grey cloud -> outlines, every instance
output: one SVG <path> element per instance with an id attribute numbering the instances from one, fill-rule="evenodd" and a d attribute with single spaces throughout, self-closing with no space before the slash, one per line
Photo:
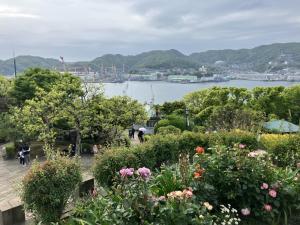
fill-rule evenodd
<path id="1" fill-rule="evenodd" d="M 214 0 L 208 1 L 190 0 L 65 0 L 0 0 L 0 58 L 9 58 L 13 48 L 19 54 L 39 55 L 49 57 L 57 57 L 62 54 L 67 59 L 72 60 L 91 59 L 105 53 L 133 54 L 154 49 L 165 49 L 174 48 L 187 53 L 210 49 L 239 48 L 249 47 L 276 42 L 299 41 L 300 33 L 300 19 L 299 15 L 300 5 L 297 0 L 276 1 L 272 0 Z"/>

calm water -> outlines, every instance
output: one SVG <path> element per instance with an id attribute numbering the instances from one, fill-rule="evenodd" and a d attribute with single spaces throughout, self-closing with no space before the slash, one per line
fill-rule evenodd
<path id="1" fill-rule="evenodd" d="M 150 101 L 152 97 L 152 93 L 151 88 L 153 91 L 155 104 L 159 104 L 168 101 L 180 100 L 185 95 L 188 93 L 199 90 L 215 86 L 230 87 L 242 87 L 251 89 L 258 86 L 270 87 L 271 86 L 290 86 L 300 84 L 299 82 L 272 81 L 270 82 L 258 81 L 236 80 L 232 80 L 227 82 L 213 83 L 214 82 L 202 83 L 185 84 L 164 82 L 159 81 L 149 82 L 143 82 L 131 81 L 123 83 L 104 83 L 105 95 L 110 97 L 120 95 L 126 95 L 138 100 L 142 103 Z"/>

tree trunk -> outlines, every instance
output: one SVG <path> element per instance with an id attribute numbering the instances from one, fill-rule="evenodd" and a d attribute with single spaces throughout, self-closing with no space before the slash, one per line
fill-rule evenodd
<path id="1" fill-rule="evenodd" d="M 80 155 L 81 145 L 81 135 L 79 130 L 77 128 L 76 133 L 76 153 L 74 154 Z"/>

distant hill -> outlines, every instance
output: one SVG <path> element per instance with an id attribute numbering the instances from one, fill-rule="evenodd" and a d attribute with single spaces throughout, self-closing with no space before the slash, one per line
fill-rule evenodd
<path id="1" fill-rule="evenodd" d="M 245 66 L 256 71 L 266 71 L 270 67 L 269 62 L 287 62 L 289 66 L 300 67 L 300 43 L 279 43 L 277 44 L 265 45 L 261 46 L 251 49 L 229 50 L 212 50 L 204 52 L 191 54 L 189 57 L 196 62 L 206 64 L 212 65 L 217 61 L 224 61 L 228 65 L 240 65 Z"/>
<path id="2" fill-rule="evenodd" d="M 194 53 L 190 55 L 185 55 L 178 51 L 173 49 L 169 50 L 158 50 L 146 52 L 136 55 L 125 56 L 118 54 L 106 54 L 91 61 L 67 63 L 68 69 L 91 67 L 94 70 L 99 71 L 102 65 L 106 67 L 114 65 L 118 68 L 122 68 L 124 64 L 126 70 L 145 69 L 159 69 L 182 68 L 196 68 L 202 65 L 208 65 L 212 66 L 216 65 L 216 62 L 221 62 L 226 67 L 238 67 L 244 69 L 249 69 L 261 72 L 272 70 L 280 70 L 286 66 L 300 68 L 300 43 L 278 43 L 256 47 L 252 49 L 229 50 L 211 50 L 198 53 Z M 19 56 L 16 58 L 17 64 L 17 71 L 21 72 L 27 68 L 32 67 L 40 67 L 52 69 L 55 68 L 61 70 L 62 66 L 59 60 L 32 56 Z M 0 60 L 0 74 L 8 75 L 13 74 L 13 59 L 7 60 Z"/>
<path id="3" fill-rule="evenodd" d="M 39 67 L 53 69 L 62 69 L 62 66 L 59 60 L 49 58 L 45 58 L 34 56 L 18 56 L 17 58 L 16 56 L 17 68 L 17 73 L 22 72 L 26 69 L 32 67 Z M 14 74 L 14 66 L 13 59 L 7 59 L 9 60 L 4 60 L 0 61 L 0 74 L 10 75 Z"/>

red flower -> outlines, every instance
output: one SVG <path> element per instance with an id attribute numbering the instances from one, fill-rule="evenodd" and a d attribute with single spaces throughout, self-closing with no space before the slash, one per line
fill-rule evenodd
<path id="1" fill-rule="evenodd" d="M 197 154 L 203 154 L 205 151 L 206 150 L 202 147 L 198 147 L 200 146 L 196 147 L 195 151 L 196 151 Z"/>
<path id="2" fill-rule="evenodd" d="M 203 174 L 205 170 L 203 169 L 199 169 L 195 172 L 194 173 L 194 178 L 196 179 L 202 177 Z"/>

